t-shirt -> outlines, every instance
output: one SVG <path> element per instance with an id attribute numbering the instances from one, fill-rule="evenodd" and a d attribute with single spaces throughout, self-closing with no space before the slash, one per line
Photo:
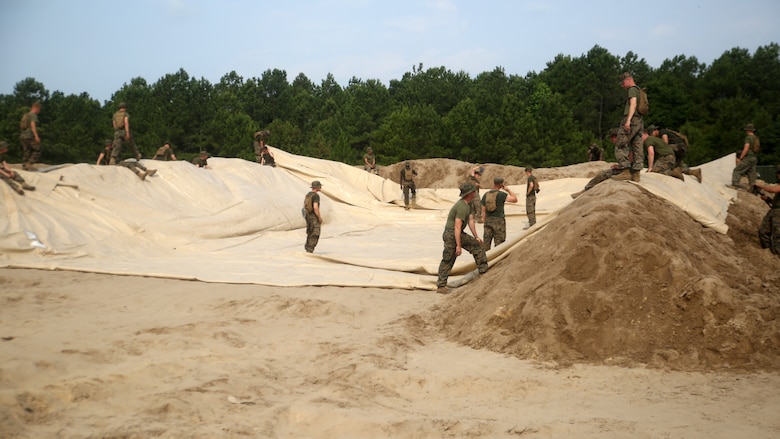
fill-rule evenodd
<path id="1" fill-rule="evenodd" d="M 402 170 L 401 168 L 401 183 L 408 183 L 412 182 L 414 178 L 415 172 L 414 170 L 410 169 L 403 168 Z"/>
<path id="2" fill-rule="evenodd" d="M 529 192 L 529 188 L 530 190 L 532 185 L 536 184 L 536 180 L 535 176 L 531 175 L 530 175 L 527 180 L 526 192 L 526 196 L 535 196 L 536 192 L 535 191 L 535 187 Z"/>
<path id="3" fill-rule="evenodd" d="M 462 200 L 464 199 L 460 199 L 454 204 L 449 213 L 446 224 L 445 229 L 455 229 L 455 222 L 456 218 L 460 218 L 462 221 L 462 227 L 461 231 L 465 229 L 468 224 L 468 219 L 471 212 L 471 207 Z"/>
<path id="4" fill-rule="evenodd" d="M 207 165 L 207 158 L 195 157 L 192 161 L 193 164 L 200 167 L 206 167 Z"/>
<path id="5" fill-rule="evenodd" d="M 623 115 L 625 116 L 629 115 L 631 98 L 636 98 L 636 103 L 637 107 L 634 114 L 639 117 L 638 107 L 639 101 L 639 91 L 638 87 L 633 86 L 628 89 L 628 98 L 625 105 Z"/>
<path id="6" fill-rule="evenodd" d="M 38 115 L 34 112 L 30 111 L 23 116 L 21 124 L 22 132 L 32 134 L 32 124 L 35 123 L 37 127 L 38 119 Z"/>
<path id="7" fill-rule="evenodd" d="M 505 202 L 509 194 L 499 190 L 496 195 L 496 209 L 492 213 L 486 209 L 486 217 L 495 217 L 504 218 L 505 214 L 504 207 Z M 487 194 L 493 190 L 486 192 L 483 196 L 481 200 L 481 205 L 486 207 L 486 200 Z"/>
<path id="8" fill-rule="evenodd" d="M 661 157 L 669 155 L 674 155 L 674 151 L 671 146 L 667 144 L 661 138 L 653 136 L 648 136 L 644 142 L 644 146 L 647 148 L 651 146 L 654 148 L 654 152 L 656 157 Z"/>
<path id="9" fill-rule="evenodd" d="M 747 143 L 749 146 L 748 152 L 746 155 L 746 157 L 750 155 L 755 155 L 754 150 L 755 144 L 758 140 L 758 138 L 754 135 L 751 134 L 747 135 L 743 143 L 743 145 Z"/>

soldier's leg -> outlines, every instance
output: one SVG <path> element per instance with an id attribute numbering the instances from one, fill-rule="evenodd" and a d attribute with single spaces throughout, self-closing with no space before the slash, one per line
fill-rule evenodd
<path id="1" fill-rule="evenodd" d="M 739 186 L 740 184 L 741 177 L 747 173 L 749 169 L 749 164 L 744 161 L 740 161 L 733 170 L 732 175 L 732 186 Z"/>
<path id="2" fill-rule="evenodd" d="M 31 151 L 30 156 L 27 162 L 28 166 L 39 162 L 41 154 L 41 146 L 40 142 L 36 142 L 33 140 L 30 145 Z"/>
<path id="3" fill-rule="evenodd" d="M 491 248 L 491 244 L 494 238 L 494 220 L 492 217 L 488 217 L 484 223 L 483 232 L 483 247 L 486 251 Z M 498 245 L 498 242 L 495 243 Z"/>
<path id="4" fill-rule="evenodd" d="M 757 157 L 753 156 L 745 159 L 749 162 L 747 171 L 748 181 L 748 189 L 752 189 L 756 182 L 757 178 Z"/>
<path id="5" fill-rule="evenodd" d="M 535 210 L 536 196 L 532 195 L 526 197 L 526 211 L 529 223 L 529 226 L 533 226 L 536 222 Z"/>
<path id="6" fill-rule="evenodd" d="M 497 246 L 503 243 L 506 239 L 506 222 L 505 218 L 499 218 L 499 221 L 494 226 L 495 238 L 495 245 Z"/>
<path id="7" fill-rule="evenodd" d="M 461 233 L 461 247 L 470 252 L 473 256 L 478 269 L 479 273 L 483 274 L 488 271 L 488 263 L 485 251 L 484 249 L 476 239 L 467 233 Z"/>
<path id="8" fill-rule="evenodd" d="M 772 213 L 771 209 L 764 217 L 761 222 L 758 230 L 758 234 L 759 242 L 762 248 L 771 248 L 772 240 L 772 223 L 771 219 Z"/>
<path id="9" fill-rule="evenodd" d="M 770 237 L 771 244 L 770 248 L 773 254 L 780 256 L 780 209 L 773 209 L 770 211 L 771 217 L 771 239 Z"/>
<path id="10" fill-rule="evenodd" d="M 311 216 L 307 216 L 307 238 L 305 246 L 305 250 L 310 253 L 313 252 L 318 242 L 320 235 L 320 223 L 315 216 L 309 215 Z"/>
<path id="11" fill-rule="evenodd" d="M 120 162 L 121 153 L 123 145 L 124 130 L 118 130 L 114 132 L 114 140 L 113 138 L 111 157 L 109 163 L 110 165 L 114 165 Z"/>
<path id="12" fill-rule="evenodd" d="M 408 209 L 409 203 L 410 188 L 408 184 L 404 184 L 403 187 L 403 193 L 404 204 Z"/>
<path id="13" fill-rule="evenodd" d="M 439 266 L 438 271 L 437 287 L 441 288 L 446 287 L 448 278 L 456 259 L 455 251 L 456 249 L 456 244 L 454 236 L 454 231 L 449 230 L 445 230 L 442 236 L 444 247 L 442 254 L 442 259 Z"/>

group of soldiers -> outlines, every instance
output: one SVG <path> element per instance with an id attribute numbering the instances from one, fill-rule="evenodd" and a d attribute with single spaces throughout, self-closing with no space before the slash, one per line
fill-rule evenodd
<path id="1" fill-rule="evenodd" d="M 488 271 L 487 252 L 495 242 L 496 247 L 506 241 L 505 203 L 517 203 L 518 198 L 502 177 L 495 177 L 491 188 L 480 199 L 481 180 L 485 170 L 484 166 L 476 165 L 469 170 L 467 180 L 459 186 L 459 198 L 449 211 L 442 236 L 444 247 L 438 271 L 437 293 L 448 294 L 447 281 L 456 260 L 464 248 L 473 255 L 480 275 Z M 320 191 L 323 185 L 318 181 L 312 181 L 310 191 L 305 195 L 302 214 L 306 221 L 306 241 L 304 247 L 306 252 L 312 253 L 318 243 L 321 231 L 322 217 L 320 211 Z M 415 179 L 418 174 L 410 161 L 406 161 L 400 171 L 399 179 L 404 201 L 404 210 L 410 210 L 410 203 L 416 198 L 416 186 Z M 536 195 L 540 190 L 538 181 L 534 175 L 532 168 L 528 167 L 524 170 L 526 177 L 526 211 L 529 222 L 525 229 L 532 227 L 536 222 L 535 209 Z M 376 159 L 370 146 L 364 156 L 364 171 L 376 173 Z M 476 226 L 476 222 L 483 223 L 483 239 L 479 238 Z M 471 230 L 471 235 L 463 233 L 467 227 Z"/>

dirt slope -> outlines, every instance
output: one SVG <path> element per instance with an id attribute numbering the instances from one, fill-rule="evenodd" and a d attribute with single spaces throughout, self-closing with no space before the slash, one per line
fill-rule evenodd
<path id="1" fill-rule="evenodd" d="M 729 211 L 729 235 L 722 235 L 705 228 L 676 207 L 629 182 L 607 181 L 577 199 L 546 227 L 475 282 L 458 289 L 446 305 L 434 310 L 436 325 L 452 339 L 470 346 L 511 354 L 521 358 L 557 361 L 564 364 L 575 362 L 648 366 L 682 370 L 738 369 L 743 370 L 780 370 L 780 258 L 760 248 L 755 232 L 768 207 L 756 197 L 742 192 Z M 471 165 L 451 160 L 414 161 L 421 174 L 421 187 L 454 187 Z M 534 170 L 539 179 L 591 176 L 606 166 L 602 161 L 563 168 Z M 524 182 L 521 168 L 486 165 L 485 178 L 498 173 L 514 183 Z M 400 163 L 383 169 L 392 179 L 400 168 Z"/>

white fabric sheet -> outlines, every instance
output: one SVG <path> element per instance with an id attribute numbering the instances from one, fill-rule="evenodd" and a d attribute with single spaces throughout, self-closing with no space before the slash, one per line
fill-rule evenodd
<path id="1" fill-rule="evenodd" d="M 37 190 L 21 197 L 0 181 L 0 266 L 181 278 L 226 283 L 248 283 L 281 286 L 323 285 L 434 289 L 442 248 L 441 236 L 448 211 L 458 197 L 458 188 L 417 190 L 417 208 L 406 212 L 398 184 L 345 164 L 293 155 L 272 147 L 278 165 L 275 169 L 239 159 L 209 158 L 210 169 L 200 169 L 186 162 L 142 161 L 159 172 L 143 181 L 125 167 L 78 164 L 43 173 L 20 172 Z M 691 176 L 684 181 L 643 172 L 641 185 L 687 211 L 695 220 L 721 233 L 726 233 L 725 216 L 734 191 L 726 188 L 734 162 L 734 154 L 702 166 L 705 183 L 700 184 Z M 582 190 L 588 178 L 569 178 L 545 182 L 537 201 L 537 225 L 526 232 L 524 197 L 515 205 L 507 205 L 508 242 L 487 253 L 492 264 L 527 235 L 540 229 L 572 201 L 570 194 Z M 305 224 L 300 211 L 312 179 L 321 181 L 322 237 L 313 255 L 304 252 Z M 458 260 L 449 281 L 455 286 L 469 280 L 475 267 L 470 254 L 464 253 Z M 523 194 L 525 185 L 511 188 Z"/>

